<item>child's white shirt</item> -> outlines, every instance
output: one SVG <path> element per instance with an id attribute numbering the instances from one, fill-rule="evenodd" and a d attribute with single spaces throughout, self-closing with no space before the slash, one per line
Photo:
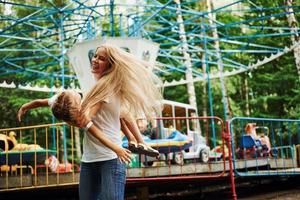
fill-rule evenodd
<path id="1" fill-rule="evenodd" d="M 51 98 L 48 99 L 48 104 L 50 107 L 51 108 L 52 108 L 58 97 L 58 94 L 53 95 Z"/>

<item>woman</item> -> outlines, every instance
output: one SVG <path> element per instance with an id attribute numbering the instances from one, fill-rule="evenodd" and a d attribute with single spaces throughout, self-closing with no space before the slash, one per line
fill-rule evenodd
<path id="1" fill-rule="evenodd" d="M 121 137 L 120 133 L 121 125 L 123 131 L 131 130 L 135 134 L 139 131 L 133 119 L 141 113 L 144 113 L 149 119 L 155 112 L 159 112 L 160 106 L 161 94 L 157 86 L 159 79 L 151 73 L 150 68 L 147 63 L 136 58 L 132 55 L 119 48 L 105 44 L 97 48 L 95 55 L 92 60 L 92 67 L 91 71 L 97 81 L 96 85 L 86 95 L 82 103 L 82 115 L 92 116 L 92 123 L 98 127 L 112 142 L 121 145 Z M 83 146 L 83 154 L 80 175 L 80 180 L 79 189 L 80 199 L 85 200 L 101 199 L 106 200 L 119 200 L 124 199 L 125 179 L 125 165 L 118 160 L 116 153 L 102 144 L 95 138 L 91 134 L 87 133 L 84 137 Z M 142 138 L 138 138 L 138 143 L 143 143 Z M 120 124 L 120 117 L 122 122 Z"/>

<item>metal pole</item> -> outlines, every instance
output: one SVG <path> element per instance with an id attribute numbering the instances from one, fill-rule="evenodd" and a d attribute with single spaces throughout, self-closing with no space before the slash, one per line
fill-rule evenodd
<path id="1" fill-rule="evenodd" d="M 110 22 L 111 36 L 115 36 L 114 27 L 114 0 L 110 0 Z"/>
<path id="2" fill-rule="evenodd" d="M 209 54 L 205 53 L 205 57 L 204 55 L 206 66 L 205 68 L 206 72 L 207 88 L 208 92 L 209 106 L 210 115 L 213 116 L 214 116 L 213 105 L 213 101 L 211 85 L 210 72 L 210 68 L 208 60 L 208 55 Z M 213 146 L 216 147 L 216 137 L 215 124 L 214 120 L 211 120 L 211 125 L 213 140 Z M 207 38 L 205 32 L 203 31 L 204 42 L 203 47 L 205 51 L 203 52 L 207 52 Z"/>
<path id="3" fill-rule="evenodd" d="M 52 149 L 55 149 L 56 147 L 56 134 L 55 129 L 54 127 L 50 127 L 52 128 L 52 140 L 53 146 L 52 144 Z M 51 80 L 51 91 L 50 93 L 52 97 L 54 93 L 54 91 L 53 93 L 54 79 L 54 75 L 52 75 Z M 52 124 L 55 124 L 55 118 L 52 114 Z"/>
<path id="4" fill-rule="evenodd" d="M 232 156 L 233 152 L 231 142 L 232 144 L 232 139 L 230 129 L 230 122 L 228 121 L 226 121 L 226 131 L 223 135 L 223 136 L 225 139 L 227 144 L 228 152 L 229 156 L 228 154 L 229 165 L 230 175 L 231 184 L 232 194 L 233 200 L 237 200 L 236 187 L 234 174 L 233 167 L 233 163 Z"/>
<path id="5" fill-rule="evenodd" d="M 65 82 L 64 71 L 65 73 L 64 64 L 64 51 L 65 53 L 64 44 L 64 31 L 63 22 L 64 24 L 63 18 L 63 14 L 61 14 L 60 17 L 60 30 L 59 39 L 61 52 L 60 53 L 60 63 L 62 79 L 62 87 L 64 90 L 65 86 Z M 66 139 L 67 141 L 66 134 L 66 127 L 67 126 L 63 125 L 63 139 L 64 155 L 64 159 L 65 165 L 67 162 L 67 148 Z"/>

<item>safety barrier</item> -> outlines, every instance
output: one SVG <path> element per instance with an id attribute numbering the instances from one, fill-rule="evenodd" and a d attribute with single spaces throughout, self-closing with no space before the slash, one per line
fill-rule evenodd
<path id="1" fill-rule="evenodd" d="M 156 139 L 148 141 L 145 137 L 145 141 L 154 148 L 158 149 L 161 155 L 158 159 L 140 155 L 134 155 L 131 163 L 127 168 L 127 184 L 151 181 L 171 181 L 175 179 L 182 180 L 205 179 L 223 177 L 227 177 L 229 172 L 228 151 L 224 138 L 224 125 L 221 119 L 214 117 L 179 117 L 171 118 L 166 117 L 162 118 L 157 118 L 158 127 L 154 130 Z M 53 124 L 5 129 L 0 129 L 0 148 L 4 150 L 0 154 L 1 175 L 0 176 L 0 191 L 15 190 L 29 188 L 48 187 L 74 184 L 78 184 L 80 158 L 76 152 L 77 147 L 75 140 L 74 132 L 79 130 L 62 123 L 57 124 Z"/>
<path id="2" fill-rule="evenodd" d="M 232 137 L 233 161 L 234 170 L 237 176 L 283 176 L 300 175 L 300 169 L 299 162 L 297 165 L 296 147 L 299 146 L 300 140 L 300 120 L 277 119 L 249 118 L 235 117 L 230 122 L 230 130 Z"/>
<path id="3" fill-rule="evenodd" d="M 153 158 L 142 155 L 133 155 L 132 161 L 127 167 L 127 184 L 181 180 L 191 180 L 227 178 L 231 182 L 233 199 L 236 199 L 234 172 L 236 177 L 249 176 L 291 176 L 300 174 L 300 120 L 251 118 L 236 117 L 227 122 L 225 128 L 223 121 L 217 117 L 163 117 L 155 119 L 157 126 L 149 132 L 152 140 L 145 138 L 147 144 L 159 150 L 160 154 L 159 158 Z M 6 191 L 45 187 L 54 187 L 78 184 L 79 177 L 80 151 L 80 130 L 62 123 L 5 129 L 0 129 L 0 191 Z M 122 146 L 127 146 L 125 138 Z"/>
<path id="4" fill-rule="evenodd" d="M 161 117 L 163 118 L 157 118 L 157 125 L 155 137 L 159 139 L 152 139 L 148 144 L 159 150 L 160 154 L 159 159 L 141 155 L 136 157 L 127 169 L 127 182 L 154 181 L 162 181 L 160 180 L 170 181 L 174 179 L 191 179 L 214 178 L 227 176 L 226 172 L 229 168 L 229 164 L 225 160 L 227 156 L 228 159 L 228 150 L 225 146 L 225 141 L 223 135 L 224 125 L 221 119 L 214 117 Z"/>
<path id="5" fill-rule="evenodd" d="M 4 191 L 25 189 L 74 184 L 78 182 L 78 172 L 79 170 L 78 159 L 75 159 L 74 152 L 74 128 L 61 123 L 56 124 L 51 124 L 5 129 L 0 129 L 0 165 L 1 169 L 0 180 L 0 191 Z M 70 139 L 68 145 L 66 142 L 66 138 Z"/>

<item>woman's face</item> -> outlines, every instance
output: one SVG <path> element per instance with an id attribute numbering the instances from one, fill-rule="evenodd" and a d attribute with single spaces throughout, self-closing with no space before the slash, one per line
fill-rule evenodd
<path id="1" fill-rule="evenodd" d="M 94 75 L 97 81 L 98 80 L 99 80 L 103 74 L 104 70 L 105 72 L 109 65 L 107 58 L 107 56 L 105 50 L 105 49 L 100 47 L 100 48 L 97 49 L 95 54 L 93 58 L 92 59 L 92 69 L 91 71 Z"/>

